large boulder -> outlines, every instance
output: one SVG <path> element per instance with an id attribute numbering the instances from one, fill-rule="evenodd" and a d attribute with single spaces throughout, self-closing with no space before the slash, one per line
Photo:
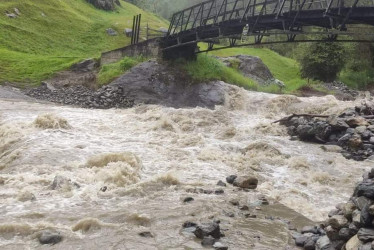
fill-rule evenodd
<path id="1" fill-rule="evenodd" d="M 238 69 L 245 76 L 255 80 L 261 84 L 266 84 L 272 82 L 275 80 L 272 74 L 268 68 L 259 57 L 244 55 L 240 55 L 236 56 L 223 58 L 219 58 L 226 66 Z"/>
<path id="2" fill-rule="evenodd" d="M 213 108 L 217 105 L 222 105 L 229 101 L 231 94 L 238 93 L 239 89 L 235 86 L 229 85 L 219 81 L 203 83 L 197 83 L 189 82 L 189 78 L 176 69 L 165 64 L 159 63 L 154 60 L 150 60 L 134 67 L 128 72 L 110 84 L 109 86 L 123 88 L 123 95 L 127 98 L 133 100 L 135 105 L 140 104 L 155 104 L 169 106 L 177 108 L 186 107 L 195 107 L 199 106 L 209 108 Z"/>
<path id="3" fill-rule="evenodd" d="M 233 185 L 241 188 L 250 189 L 256 189 L 258 184 L 258 179 L 254 177 L 248 176 L 239 176 L 234 180 Z"/>
<path id="4" fill-rule="evenodd" d="M 96 8 L 104 10 L 114 10 L 116 5 L 120 5 L 120 1 L 118 0 L 85 0 L 88 2 L 94 5 Z"/>

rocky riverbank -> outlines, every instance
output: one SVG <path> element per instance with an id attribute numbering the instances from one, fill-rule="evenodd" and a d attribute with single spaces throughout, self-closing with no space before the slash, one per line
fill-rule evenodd
<path id="1" fill-rule="evenodd" d="M 374 167 L 371 171 L 363 176 L 363 181 L 357 184 L 354 193 L 348 202 L 337 205 L 335 209 L 330 212 L 326 221 L 320 225 L 314 226 L 309 226 L 305 227 L 299 232 L 294 231 L 293 235 L 296 245 L 302 247 L 306 250 L 331 250 L 335 249 L 338 250 L 342 249 L 349 250 L 369 250 L 374 249 L 374 176 Z"/>
<path id="2" fill-rule="evenodd" d="M 177 108 L 186 107 L 204 107 L 213 108 L 217 105 L 222 105 L 227 102 L 228 94 L 234 87 L 219 81 L 204 83 L 191 83 L 188 78 L 168 65 L 152 60 L 139 64 L 110 84 L 97 90 L 93 89 L 91 72 L 95 70 L 95 62 L 91 60 L 87 60 L 72 68 L 71 72 L 67 72 L 44 83 L 39 87 L 26 91 L 27 95 L 37 99 L 61 104 L 78 106 L 85 108 L 107 109 L 112 108 L 128 108 L 138 104 L 158 104 Z M 77 77 L 74 71 L 78 75 L 85 74 L 84 77 Z M 68 79 L 64 78 L 68 75 Z"/>
<path id="3" fill-rule="evenodd" d="M 363 160 L 373 157 L 374 153 L 374 102 L 365 102 L 362 105 L 350 108 L 339 114 L 329 116 L 309 115 L 293 115 L 281 120 L 280 123 L 288 127 L 289 134 L 298 138 L 303 141 L 307 141 L 321 143 L 327 145 L 334 145 L 342 147 L 342 150 L 337 149 L 348 159 Z"/>
<path id="4" fill-rule="evenodd" d="M 43 100 L 60 104 L 77 106 L 85 108 L 96 108 L 100 109 L 117 108 L 128 108 L 133 106 L 134 101 L 130 99 L 123 95 L 123 89 L 119 87 L 115 86 L 106 86 L 96 91 L 86 87 L 80 85 L 57 89 L 50 85 L 44 82 L 40 87 L 28 90 L 26 93 L 28 96 L 33 97 L 39 100 Z"/>

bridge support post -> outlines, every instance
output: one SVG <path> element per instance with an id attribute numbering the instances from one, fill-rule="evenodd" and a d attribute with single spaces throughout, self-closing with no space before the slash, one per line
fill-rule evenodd
<path id="1" fill-rule="evenodd" d="M 197 43 L 189 43 L 191 44 L 186 44 L 181 46 L 175 47 L 173 49 L 173 47 L 162 50 L 162 58 L 165 60 L 171 60 L 181 58 L 183 58 L 187 60 L 195 60 L 196 58 Z"/>

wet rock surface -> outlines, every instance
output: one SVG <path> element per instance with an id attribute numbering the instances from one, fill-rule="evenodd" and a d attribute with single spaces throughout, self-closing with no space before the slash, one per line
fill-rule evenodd
<path id="1" fill-rule="evenodd" d="M 345 110 L 343 113 L 324 117 L 306 116 L 295 116 L 280 122 L 282 124 L 288 127 L 288 131 L 291 136 L 297 136 L 300 140 L 321 143 L 326 145 L 325 151 L 335 150 L 337 152 L 341 151 L 331 147 L 332 145 L 341 147 L 342 148 L 341 152 L 346 158 L 361 161 L 369 158 L 374 155 L 374 102 L 366 102 L 359 106 Z"/>
<path id="2" fill-rule="evenodd" d="M 43 231 L 38 238 L 39 242 L 42 244 L 47 244 L 54 245 L 62 241 L 63 239 L 63 238 L 60 234 L 60 233 L 49 231 Z"/>
<path id="3" fill-rule="evenodd" d="M 359 95 L 359 92 L 349 88 L 348 86 L 341 82 L 335 81 L 334 82 L 326 83 L 322 84 L 329 90 L 331 90 L 335 92 L 335 95 L 338 99 L 343 100 L 352 100 Z"/>
<path id="4" fill-rule="evenodd" d="M 43 84 L 40 87 L 27 91 L 26 94 L 37 99 L 61 104 L 66 105 L 72 105 L 87 108 L 107 109 L 112 108 L 128 108 L 133 106 L 133 100 L 126 98 L 123 94 L 123 89 L 116 87 L 106 86 L 96 91 L 86 87 L 82 86 L 73 86 L 65 88 L 55 89 L 49 88 L 47 84 Z"/>
<path id="5" fill-rule="evenodd" d="M 370 191 L 371 184 L 374 180 L 371 174 L 374 170 L 374 167 L 370 172 L 364 175 L 363 181 L 357 184 L 355 191 L 353 195 L 347 203 L 337 205 L 335 209 L 329 214 L 329 218 L 318 228 L 313 226 L 303 228 L 300 233 L 295 234 L 295 244 L 306 249 L 314 249 L 310 243 L 307 244 L 308 238 L 313 237 L 315 244 L 315 249 L 325 250 L 336 249 L 341 249 L 344 245 L 346 250 L 371 249 L 374 244 L 374 224 L 373 209 L 374 197 Z"/>

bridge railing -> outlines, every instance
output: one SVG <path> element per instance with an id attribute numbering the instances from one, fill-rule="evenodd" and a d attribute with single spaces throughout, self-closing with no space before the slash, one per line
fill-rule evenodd
<path id="1" fill-rule="evenodd" d="M 222 22 L 229 22 L 232 20 L 240 20 L 244 22 L 248 20 L 258 19 L 263 16 L 270 15 L 274 16 L 274 18 L 279 18 L 290 15 L 296 20 L 298 13 L 303 10 L 324 10 L 327 15 L 331 9 L 338 10 L 338 15 L 340 11 L 340 8 L 351 7 L 374 6 L 374 0 L 208 0 L 176 13 L 172 16 L 171 23 L 168 32 L 168 36 L 170 36 L 184 32 L 184 31 L 196 29 L 200 27 L 211 25 L 215 25 L 219 26 Z"/>

